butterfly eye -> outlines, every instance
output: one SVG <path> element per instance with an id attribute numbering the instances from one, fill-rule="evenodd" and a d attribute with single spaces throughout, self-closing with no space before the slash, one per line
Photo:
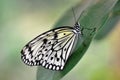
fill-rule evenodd
<path id="1" fill-rule="evenodd" d="M 66 35 L 64 32 L 63 35 Z"/>

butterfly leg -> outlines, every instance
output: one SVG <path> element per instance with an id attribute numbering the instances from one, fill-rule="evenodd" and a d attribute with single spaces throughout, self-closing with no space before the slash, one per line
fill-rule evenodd
<path id="1" fill-rule="evenodd" d="M 96 33 L 96 28 L 83 28 L 82 26 L 81 31 L 81 35 L 84 35 L 86 31 L 87 30 L 92 31 L 88 34 L 90 34 L 90 37 L 95 31 Z"/>

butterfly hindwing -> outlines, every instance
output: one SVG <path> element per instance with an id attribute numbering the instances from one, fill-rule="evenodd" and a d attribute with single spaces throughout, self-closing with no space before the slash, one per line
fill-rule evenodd
<path id="1" fill-rule="evenodd" d="M 40 65 L 48 69 L 55 70 L 61 70 L 63 69 L 65 64 L 73 49 L 73 46 L 75 42 L 76 37 L 78 37 L 78 36 L 75 31 L 74 28 L 70 27 L 59 27 L 61 28 L 57 28 L 46 32 L 38 36 L 31 41 L 22 49 L 21 54 L 22 56 L 21 57 L 24 63 L 31 66 L 38 66 Z"/>

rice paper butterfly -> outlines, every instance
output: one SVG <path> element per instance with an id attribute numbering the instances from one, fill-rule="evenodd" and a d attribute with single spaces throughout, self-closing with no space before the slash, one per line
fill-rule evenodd
<path id="1" fill-rule="evenodd" d="M 32 40 L 27 44 L 25 45 L 21 51 L 21 58 L 24 63 L 30 66 L 42 66 L 47 69 L 54 70 L 63 70 L 66 63 L 69 57 L 72 53 L 81 34 L 80 25 L 78 22 L 73 26 L 75 27 L 65 26 L 53 29 L 41 34 Z"/>

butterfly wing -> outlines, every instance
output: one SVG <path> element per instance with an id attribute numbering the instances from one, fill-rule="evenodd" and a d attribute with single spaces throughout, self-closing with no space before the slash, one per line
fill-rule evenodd
<path id="1" fill-rule="evenodd" d="M 59 27 L 61 28 L 57 28 L 46 32 L 38 36 L 27 44 L 22 50 L 21 53 L 21 58 L 25 64 L 32 66 L 38 66 L 40 65 L 48 69 L 55 70 L 61 70 L 63 69 L 65 64 L 73 49 L 73 47 L 78 36 L 77 33 L 74 28 L 70 27 Z"/>

